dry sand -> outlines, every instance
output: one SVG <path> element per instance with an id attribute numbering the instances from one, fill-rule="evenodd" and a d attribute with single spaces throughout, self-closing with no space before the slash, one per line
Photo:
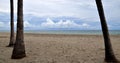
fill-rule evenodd
<path id="1" fill-rule="evenodd" d="M 26 50 L 27 57 L 23 58 L 24 59 L 15 60 L 11 59 L 11 56 L 13 48 L 9 47 L 5 47 L 8 45 L 9 41 L 9 33 L 0 33 L 0 63 L 104 63 L 104 46 L 103 37 L 100 35 L 66 35 L 44 34 L 31 34 L 29 33 L 25 34 L 24 39 Z M 111 40 L 115 54 L 120 61 L 120 35 L 112 35 L 111 38 Z"/>

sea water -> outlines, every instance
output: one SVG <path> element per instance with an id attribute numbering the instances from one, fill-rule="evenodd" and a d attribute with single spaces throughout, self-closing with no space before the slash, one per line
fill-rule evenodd
<path id="1" fill-rule="evenodd" d="M 24 32 L 29 33 L 33 33 L 46 34 L 79 34 L 82 35 L 80 34 L 87 35 L 102 35 L 102 31 L 100 30 L 28 30 Z M 111 30 L 108 32 L 112 35 L 120 35 L 120 30 Z"/>
<path id="2" fill-rule="evenodd" d="M 102 35 L 102 30 L 26 30 L 23 32 L 28 33 L 32 33 L 45 34 L 73 34 L 82 35 L 80 34 L 87 35 Z M 111 30 L 108 32 L 112 35 L 120 35 L 120 30 Z M 0 30 L 0 32 L 11 32 L 8 30 Z"/>

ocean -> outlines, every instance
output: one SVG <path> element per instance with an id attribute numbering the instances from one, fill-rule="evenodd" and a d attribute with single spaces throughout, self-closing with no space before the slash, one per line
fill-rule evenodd
<path id="1" fill-rule="evenodd" d="M 102 35 L 102 31 L 100 30 L 26 30 L 23 32 L 28 33 L 32 33 L 45 34 L 73 34 L 82 35 L 80 34 L 85 35 Z M 109 31 L 110 35 L 120 35 L 120 30 L 111 30 Z M 9 32 L 11 31 L 5 30 L 0 30 L 0 32 Z"/>

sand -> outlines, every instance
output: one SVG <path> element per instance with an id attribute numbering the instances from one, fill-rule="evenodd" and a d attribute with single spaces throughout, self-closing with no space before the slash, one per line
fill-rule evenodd
<path id="1" fill-rule="evenodd" d="M 26 57 L 22 59 L 17 60 L 15 59 L 11 59 L 11 56 L 13 48 L 11 47 L 5 47 L 8 45 L 9 41 L 9 33 L 0 33 L 0 63 L 104 63 L 104 44 L 103 37 L 100 35 L 63 35 L 47 34 L 38 34 L 26 33 L 25 32 L 24 39 L 26 50 L 27 57 Z M 116 57 L 120 60 L 120 35 L 111 35 L 111 40 Z"/>

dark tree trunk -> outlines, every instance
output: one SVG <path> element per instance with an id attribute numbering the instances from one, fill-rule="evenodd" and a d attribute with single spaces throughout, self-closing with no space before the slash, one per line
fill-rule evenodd
<path id="1" fill-rule="evenodd" d="M 11 13 L 10 11 L 11 23 L 10 21 L 11 31 L 10 29 L 11 32 L 10 37 L 10 41 L 8 47 L 12 47 L 14 44 L 14 4 L 13 0 L 10 0 L 10 5 Z"/>
<path id="2" fill-rule="evenodd" d="M 22 58 L 26 56 L 25 50 L 24 39 L 24 31 L 23 27 L 24 29 L 23 22 L 23 0 L 18 0 L 18 5 L 17 9 L 18 7 L 17 16 L 17 30 L 16 39 L 13 51 L 12 56 L 11 58 L 14 59 L 18 59 Z"/>
<path id="3" fill-rule="evenodd" d="M 117 63 L 118 61 L 115 56 L 113 51 L 111 43 L 109 34 L 107 25 L 106 20 L 104 14 L 104 12 L 101 0 L 96 0 L 97 7 L 98 9 L 99 15 L 101 22 L 102 30 L 104 39 L 105 49 L 105 61 L 108 62 L 113 62 Z"/>

